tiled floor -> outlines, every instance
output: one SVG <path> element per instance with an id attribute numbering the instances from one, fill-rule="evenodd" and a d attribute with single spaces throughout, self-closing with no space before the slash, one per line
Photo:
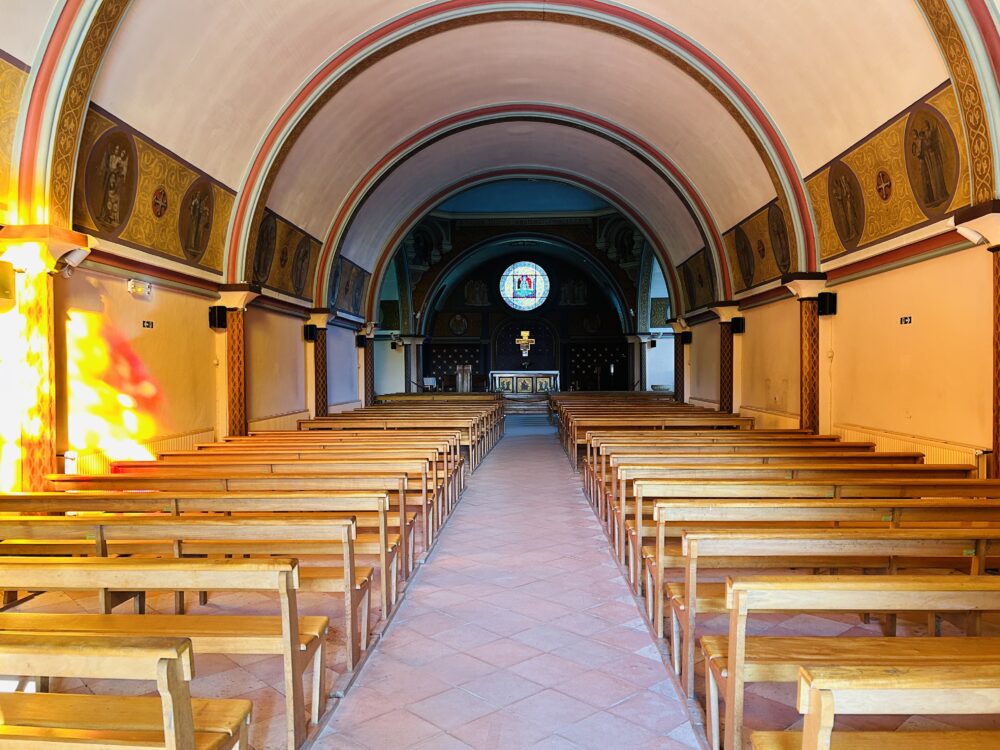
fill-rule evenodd
<path id="1" fill-rule="evenodd" d="M 383 748 L 594 749 L 658 748 L 664 750 L 698 747 L 686 711 L 609 550 L 608 545 L 551 428 L 540 417 L 510 417 L 506 435 L 470 480 L 462 501 L 379 646 L 314 747 L 379 750 Z"/>

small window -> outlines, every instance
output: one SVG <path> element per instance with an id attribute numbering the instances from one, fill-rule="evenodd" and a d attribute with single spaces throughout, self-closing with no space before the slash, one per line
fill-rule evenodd
<path id="1" fill-rule="evenodd" d="M 545 271 L 535 263 L 527 262 L 518 262 L 508 267 L 501 277 L 500 282 L 500 292 L 503 299 L 509 306 L 517 310 L 528 311 L 538 308 L 547 298 L 550 288 L 549 278 Z"/>

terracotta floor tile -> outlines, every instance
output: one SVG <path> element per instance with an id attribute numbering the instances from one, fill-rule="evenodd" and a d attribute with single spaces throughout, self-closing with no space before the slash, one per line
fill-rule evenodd
<path id="1" fill-rule="evenodd" d="M 517 702 L 508 707 L 508 711 L 521 718 L 534 723 L 552 732 L 581 720 L 595 712 L 594 707 L 556 690 L 548 689 Z"/>
<path id="2" fill-rule="evenodd" d="M 453 688 L 409 706 L 411 712 L 431 722 L 442 729 L 449 731 L 495 711 L 495 707 L 473 694 L 460 688 Z"/>
<path id="3" fill-rule="evenodd" d="M 460 686 L 498 707 L 504 707 L 542 691 L 543 687 L 539 684 L 506 670 L 498 670 L 492 673 L 470 680 Z"/>

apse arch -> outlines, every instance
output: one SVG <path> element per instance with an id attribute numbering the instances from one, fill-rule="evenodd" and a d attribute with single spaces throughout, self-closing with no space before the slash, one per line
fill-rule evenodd
<path id="1" fill-rule="evenodd" d="M 597 194 L 630 220 L 640 231 L 649 244 L 666 275 L 671 297 L 681 300 L 680 283 L 673 265 L 660 239 L 651 229 L 646 220 L 618 195 L 610 191 L 605 187 L 581 175 L 538 167 L 521 167 L 494 170 L 477 174 L 450 184 L 424 201 L 415 209 L 397 223 L 389 238 L 380 250 L 365 297 L 363 308 L 368 319 L 372 319 L 380 288 L 394 251 L 407 233 L 437 205 L 469 188 L 492 182 L 516 178 L 542 178 L 562 182 Z M 718 277 L 718 268 L 713 266 L 713 273 Z"/>
<path id="2" fill-rule="evenodd" d="M 529 240 L 538 244 L 531 249 L 531 254 L 540 256 L 564 254 L 573 260 L 576 267 L 585 273 L 602 289 L 606 290 L 622 331 L 627 332 L 629 328 L 626 295 L 617 280 L 602 266 L 591 261 L 590 254 L 580 246 L 564 238 L 540 231 L 518 231 L 498 234 L 473 244 L 456 257 L 452 258 L 440 272 L 434 284 L 427 292 L 418 312 L 419 321 L 417 335 L 426 336 L 430 334 L 428 327 L 432 318 L 430 314 L 453 290 L 453 285 L 467 278 L 468 274 L 486 262 L 511 252 L 510 245 L 515 242 Z"/>
<path id="3" fill-rule="evenodd" d="M 438 141 L 460 132 L 490 124 L 510 122 L 545 122 L 577 128 L 614 143 L 660 174 L 694 220 L 703 242 L 713 254 L 718 272 L 717 282 L 728 298 L 731 287 L 731 278 L 720 229 L 700 194 L 685 174 L 667 156 L 637 135 L 593 114 L 556 106 L 533 103 L 510 103 L 463 112 L 426 128 L 401 143 L 368 171 L 342 203 L 327 232 L 317 267 L 315 299 L 322 299 L 328 274 L 353 222 L 370 196 L 400 165 Z"/>
<path id="4" fill-rule="evenodd" d="M 599 0 L 553 3 L 511 3 L 500 0 L 444 0 L 395 17 L 343 48 L 319 67 L 291 98 L 263 138 L 240 187 L 229 230 L 227 267 L 230 280 L 237 280 L 245 267 L 258 215 L 262 214 L 271 187 L 290 149 L 317 112 L 335 95 L 344 78 L 356 77 L 367 66 L 406 45 L 456 26 L 503 20 L 532 20 L 585 26 L 626 38 L 669 59 L 726 107 L 730 115 L 752 143 L 779 196 L 784 196 L 791 209 L 792 229 L 798 245 L 804 248 L 806 267 L 812 271 L 816 262 L 815 232 L 803 181 L 793 158 L 771 117 L 740 79 L 719 60 L 681 32 L 645 14 Z"/>

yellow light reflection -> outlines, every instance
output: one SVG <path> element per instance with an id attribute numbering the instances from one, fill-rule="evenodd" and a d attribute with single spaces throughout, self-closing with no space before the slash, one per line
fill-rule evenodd
<path id="1" fill-rule="evenodd" d="M 16 306 L 0 315 L 0 382 L 4 389 L 0 397 L 0 490 L 39 489 L 45 473 L 54 470 L 52 434 L 54 419 L 54 398 L 52 378 L 51 280 L 46 272 L 45 259 L 47 255 L 40 244 L 31 242 L 8 246 L 3 258 L 12 262 L 19 272 L 15 274 Z"/>
<path id="2" fill-rule="evenodd" d="M 68 390 L 68 446 L 81 454 L 102 456 L 109 460 L 147 460 L 154 457 L 144 443 L 156 435 L 155 414 L 158 410 L 160 398 L 159 388 L 125 338 L 105 321 L 99 313 L 70 310 L 66 330 Z"/>

